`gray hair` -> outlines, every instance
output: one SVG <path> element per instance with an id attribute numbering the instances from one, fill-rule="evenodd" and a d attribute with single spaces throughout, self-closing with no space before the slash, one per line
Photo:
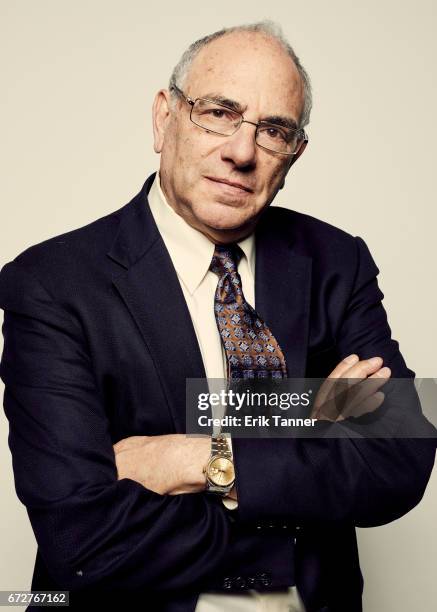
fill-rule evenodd
<path id="1" fill-rule="evenodd" d="M 176 86 L 182 89 L 192 63 L 194 59 L 201 50 L 211 42 L 225 35 L 235 32 L 257 32 L 262 33 L 277 41 L 292 59 L 302 80 L 304 93 L 304 103 L 302 112 L 299 121 L 299 128 L 306 126 L 309 122 L 312 105 L 312 95 L 310 79 L 307 73 L 295 52 L 284 36 L 279 25 L 269 20 L 265 20 L 255 23 L 224 28 L 200 39 L 191 44 L 186 50 L 172 72 L 169 83 L 169 88 L 174 102 L 176 101 L 177 95 L 172 87 Z"/>

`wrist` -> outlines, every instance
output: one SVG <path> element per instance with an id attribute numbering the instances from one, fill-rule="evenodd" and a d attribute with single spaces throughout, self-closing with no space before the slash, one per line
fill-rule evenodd
<path id="1" fill-rule="evenodd" d="M 209 460 L 211 447 L 210 437 L 196 438 L 192 440 L 194 448 L 192 455 L 193 460 L 189 470 L 189 480 L 191 485 L 195 486 L 197 490 L 204 490 L 206 487 L 206 476 L 204 470 L 205 466 Z"/>

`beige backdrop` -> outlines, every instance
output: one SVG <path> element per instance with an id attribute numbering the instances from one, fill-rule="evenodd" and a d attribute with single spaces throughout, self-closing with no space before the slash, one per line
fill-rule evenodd
<path id="1" fill-rule="evenodd" d="M 435 165 L 437 136 L 435 113 L 437 98 L 435 82 L 436 38 L 435 3 L 431 0 L 367 0 L 361 3 L 342 0 L 233 1 L 203 2 L 196 0 L 149 4 L 144 0 L 0 0 L 2 82 L 1 109 L 1 193 L 0 264 L 6 263 L 30 244 L 85 224 L 121 206 L 138 191 L 147 175 L 157 167 L 158 157 L 152 152 L 150 108 L 155 90 L 166 85 L 171 70 L 183 50 L 192 40 L 224 26 L 268 17 L 280 22 L 313 79 L 315 104 L 309 131 L 310 145 L 289 176 L 286 188 L 278 195 L 277 203 L 317 216 L 365 239 L 381 271 L 380 280 L 391 325 L 408 364 L 421 377 L 437 377 L 435 357 L 437 294 L 435 283 Z M 359 531 L 360 554 L 365 581 L 364 612 L 434 612 L 437 607 L 437 528 L 436 524 L 437 480 L 435 472 L 422 503 L 403 519 L 383 527 Z M 24 508 L 15 497 L 10 454 L 7 445 L 7 423 L 2 411 L 0 418 L 1 513 L 0 530 L 0 590 L 29 588 L 36 544 Z"/>

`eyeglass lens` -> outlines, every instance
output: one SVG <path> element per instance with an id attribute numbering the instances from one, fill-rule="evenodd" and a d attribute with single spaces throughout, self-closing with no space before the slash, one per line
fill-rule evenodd
<path id="1" fill-rule="evenodd" d="M 191 120 L 198 126 L 215 133 L 229 136 L 235 133 L 241 125 L 243 118 L 241 114 L 226 106 L 200 98 L 195 101 L 191 111 Z M 290 154 L 295 152 L 301 140 L 299 137 L 300 131 L 276 125 L 266 123 L 258 125 L 256 133 L 256 142 L 261 146 L 274 152 Z"/>

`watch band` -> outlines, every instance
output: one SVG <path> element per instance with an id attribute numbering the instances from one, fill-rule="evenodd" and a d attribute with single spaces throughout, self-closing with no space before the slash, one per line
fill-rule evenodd
<path id="1" fill-rule="evenodd" d="M 222 434 L 211 435 L 211 444 L 212 450 L 211 455 L 223 457 L 232 460 L 232 456 L 226 436 Z"/>

